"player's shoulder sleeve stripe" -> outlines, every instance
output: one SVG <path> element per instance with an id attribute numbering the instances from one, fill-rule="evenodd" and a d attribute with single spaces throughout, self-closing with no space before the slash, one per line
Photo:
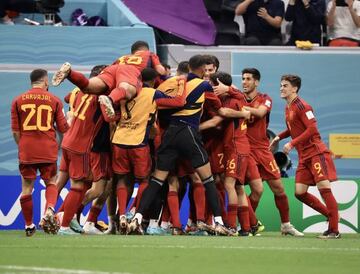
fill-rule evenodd
<path id="1" fill-rule="evenodd" d="M 298 98 L 297 97 L 294 101 L 294 105 L 300 110 L 305 110 L 305 106 L 303 102 Z"/>

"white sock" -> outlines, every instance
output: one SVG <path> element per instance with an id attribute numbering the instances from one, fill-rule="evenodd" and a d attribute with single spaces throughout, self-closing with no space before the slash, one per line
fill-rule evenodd
<path id="1" fill-rule="evenodd" d="M 35 226 L 35 224 L 33 222 L 32 224 L 28 226 L 26 225 L 25 224 L 25 229 L 30 228 L 36 227 Z"/>
<path id="2" fill-rule="evenodd" d="M 149 223 L 149 227 L 155 227 L 153 228 L 158 227 L 158 220 L 154 219 L 150 219 Z"/>
<path id="3" fill-rule="evenodd" d="M 169 227 L 169 222 L 162 221 L 161 223 L 161 227 L 164 229 L 168 229 Z"/>
<path id="4" fill-rule="evenodd" d="M 142 220 L 143 217 L 141 213 L 136 213 L 134 217 L 134 220 L 136 218 L 137 219 L 139 224 L 141 224 Z"/>
<path id="5" fill-rule="evenodd" d="M 290 224 L 290 222 L 286 222 L 281 224 L 284 226 L 289 226 Z"/>
<path id="6" fill-rule="evenodd" d="M 187 220 L 187 224 L 189 227 L 192 226 L 193 222 L 190 218 Z"/>
<path id="7" fill-rule="evenodd" d="M 220 223 L 218 224 L 224 225 L 223 221 L 221 216 L 216 216 L 215 218 L 214 216 L 215 223 Z"/>
<path id="8" fill-rule="evenodd" d="M 69 229 L 69 227 L 65 227 L 61 226 L 60 228 L 61 230 L 65 230 Z"/>

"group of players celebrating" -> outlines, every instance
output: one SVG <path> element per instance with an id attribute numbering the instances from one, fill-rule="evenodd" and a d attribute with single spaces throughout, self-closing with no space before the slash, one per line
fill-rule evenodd
<path id="1" fill-rule="evenodd" d="M 233 86 L 231 75 L 218 71 L 220 61 L 213 55 L 196 55 L 178 65 L 176 76 L 168 76 L 157 55 L 151 52 L 146 42 L 138 41 L 131 46 L 131 54 L 121 57 L 109 66 L 102 65 L 94 67 L 89 78 L 71 68 L 67 62 L 53 75 L 52 84 L 57 87 L 66 78 L 77 87 L 64 98 L 70 108 L 65 117 L 61 100 L 48 91 L 49 83 L 47 71 L 41 69 L 33 70 L 30 76 L 32 88 L 14 99 L 11 111 L 12 131 L 19 150 L 19 165 L 22 181 L 22 193 L 20 201 L 25 222 L 26 236 L 34 235 L 32 192 L 38 169 L 46 185 L 46 206 L 40 225 L 45 232 L 59 235 L 98 234 L 150 234 L 155 235 L 172 234 L 246 236 L 258 235 L 265 228 L 256 217 L 256 210 L 263 191 L 263 181 L 267 181 L 273 193 L 281 221 L 280 230 L 283 235 L 305 236 L 290 223 L 288 198 L 285 193 L 279 170 L 271 150 L 278 141 L 290 136 L 292 140 L 284 145 L 283 152 L 288 153 L 293 147 L 298 151 L 299 163 L 296 173 L 295 196 L 301 201 L 324 215 L 329 220 L 329 227 L 319 238 L 339 238 L 338 224 L 339 218 L 336 200 L 331 191 L 330 182 L 336 180 L 336 171 L 329 151 L 321 139 L 312 107 L 297 95 L 301 86 L 301 77 L 294 75 L 282 75 L 279 95 L 287 102 L 285 114 L 287 129 L 274 138 L 270 144 L 267 131 L 273 100 L 266 94 L 259 92 L 260 72 L 254 68 L 247 68 L 242 71 L 242 92 Z M 179 209 L 188 183 L 189 187 L 190 213 L 184 231 L 180 222 Z M 109 226 L 104 233 L 97 226 L 97 218 L 107 200 Z M 59 194 L 69 178 L 72 186 L 57 214 L 55 208 Z M 84 228 L 79 225 L 76 218 L 87 204 L 93 202 Z M 59 171 L 56 166 L 58 150 L 56 130 L 64 134 L 61 144 L 62 154 Z M 306 191 L 310 185 L 317 185 L 325 204 Z M 135 199 L 128 206 L 134 187 L 135 180 L 139 185 Z M 244 184 L 250 184 L 251 194 L 247 195 L 244 189 Z"/>

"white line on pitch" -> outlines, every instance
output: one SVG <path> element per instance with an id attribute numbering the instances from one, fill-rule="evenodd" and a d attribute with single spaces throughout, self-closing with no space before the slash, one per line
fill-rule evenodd
<path id="1" fill-rule="evenodd" d="M 57 268 L 41 267 L 22 266 L 12 265 L 0 265 L 0 269 L 3 269 L 17 271 L 26 271 L 26 273 L 54 273 L 54 274 L 58 273 L 75 274 L 131 274 L 128 272 L 106 272 L 100 271 L 84 270 L 64 269 Z M 16 273 L 18 272 L 13 272 Z"/>

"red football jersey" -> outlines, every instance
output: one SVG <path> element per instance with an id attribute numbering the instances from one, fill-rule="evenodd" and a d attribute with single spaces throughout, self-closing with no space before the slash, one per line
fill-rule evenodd
<path id="1" fill-rule="evenodd" d="M 222 142 L 223 135 L 223 131 L 218 128 L 210 128 L 202 132 L 202 138 L 204 143 L 206 143 L 215 139 L 221 141 L 222 144 L 223 140 Z M 205 100 L 203 107 L 203 112 L 201 118 L 201 122 L 207 121 L 208 120 L 217 115 L 217 111 L 213 106 L 212 101 L 208 100 Z"/>
<path id="2" fill-rule="evenodd" d="M 154 53 L 150 51 L 139 51 L 134 54 L 130 55 L 126 55 L 121 57 L 116 60 L 113 64 L 123 64 L 132 65 L 136 67 L 140 72 L 145 68 L 154 68 L 154 70 L 156 66 L 161 64 L 159 60 L 159 57 Z"/>
<path id="3" fill-rule="evenodd" d="M 19 151 L 19 162 L 24 164 L 45 163 L 52 163 L 57 161 L 58 147 L 56 136 L 55 123 L 57 131 L 64 133 L 69 129 L 64 115 L 62 102 L 59 98 L 47 91 L 39 88 L 33 88 L 17 97 L 13 100 L 11 108 L 11 123 L 12 131 L 20 132 L 20 138 L 18 147 Z"/>
<path id="4" fill-rule="evenodd" d="M 269 122 L 272 105 L 272 99 L 266 94 L 258 93 L 256 97 L 255 97 L 250 101 L 248 101 L 248 106 L 255 108 L 257 108 L 262 105 L 266 107 L 268 111 L 266 115 L 262 118 L 259 118 L 252 115 L 248 121 L 247 136 L 249 140 L 250 144 L 252 150 L 260 148 L 261 149 L 268 149 L 269 145 L 269 140 L 266 133 Z"/>
<path id="5" fill-rule="evenodd" d="M 247 135 L 247 120 L 243 118 L 233 118 L 224 120 L 223 124 L 224 130 L 224 151 L 231 151 L 235 149 L 237 153 L 244 155 L 250 154 L 250 146 L 249 141 Z M 243 101 L 228 96 L 222 99 L 222 103 L 223 107 L 230 108 L 234 110 L 240 111 L 245 104 L 245 96 Z"/>
<path id="6" fill-rule="evenodd" d="M 292 139 L 291 143 L 297 150 L 299 155 L 299 159 L 304 160 L 310 158 L 315 155 L 328 151 L 326 145 L 322 142 L 320 134 L 317 128 L 317 123 L 313 111 L 312 107 L 302 99 L 297 96 L 286 108 L 285 114 L 287 127 Z"/>
<path id="7" fill-rule="evenodd" d="M 101 127 L 103 123 L 103 118 L 98 100 L 98 96 L 95 95 L 85 94 L 80 90 L 76 95 L 73 105 L 69 107 L 73 109 L 73 117 L 71 125 L 69 130 L 64 136 L 62 143 L 62 147 L 70 151 L 77 153 L 85 153 L 90 152 L 93 144 L 93 140 Z"/>

